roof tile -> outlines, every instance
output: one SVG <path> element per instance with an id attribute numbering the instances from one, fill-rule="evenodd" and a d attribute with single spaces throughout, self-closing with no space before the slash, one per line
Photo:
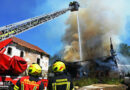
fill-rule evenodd
<path id="1" fill-rule="evenodd" d="M 43 53 L 47 55 L 50 55 L 38 47 L 29 43 L 25 41 L 15 37 L 11 37 L 11 38 L 13 41 L 14 42 L 24 47 L 37 51 L 41 53 Z"/>

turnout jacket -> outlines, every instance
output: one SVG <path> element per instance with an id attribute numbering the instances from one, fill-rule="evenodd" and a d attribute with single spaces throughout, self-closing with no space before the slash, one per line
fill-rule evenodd
<path id="1" fill-rule="evenodd" d="M 54 77 L 50 77 L 49 80 L 48 86 L 48 90 L 72 90 L 73 88 L 73 86 L 72 81 L 70 75 L 68 75 L 64 73 L 55 73 L 55 76 Z"/>
<path id="2" fill-rule="evenodd" d="M 30 76 L 27 76 L 23 77 L 19 80 L 18 81 L 14 87 L 14 90 L 43 90 L 44 88 L 44 86 L 41 80 L 37 77 Z"/>

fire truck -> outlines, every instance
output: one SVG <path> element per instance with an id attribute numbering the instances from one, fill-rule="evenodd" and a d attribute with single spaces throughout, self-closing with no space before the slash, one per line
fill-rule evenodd
<path id="1" fill-rule="evenodd" d="M 26 31 L 42 24 L 50 20 L 52 20 L 57 17 L 67 12 L 68 11 L 72 11 L 70 12 L 77 11 L 78 11 L 79 7 L 79 3 L 75 1 L 71 2 L 70 1 L 69 7 L 59 11 L 57 11 L 53 13 L 48 14 L 35 17 L 25 20 L 15 23 L 1 27 L 0 28 L 0 89 L 3 90 L 9 90 L 11 86 L 15 85 L 17 81 L 17 80 L 21 78 L 21 75 L 20 74 L 24 72 L 27 68 L 27 62 L 21 57 L 17 56 L 13 56 L 12 58 L 7 55 L 4 54 L 5 51 L 8 44 L 10 44 L 12 41 L 11 37 L 12 37 Z M 47 86 L 47 79 L 42 79 L 42 80 L 44 84 L 44 87 L 46 90 Z"/>

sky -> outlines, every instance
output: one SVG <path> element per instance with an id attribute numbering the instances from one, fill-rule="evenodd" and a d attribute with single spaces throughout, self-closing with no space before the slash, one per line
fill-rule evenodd
<path id="1" fill-rule="evenodd" d="M 69 2 L 74 0 L 0 0 L 0 27 L 17 22 L 30 18 L 37 16 L 43 15 L 60 10 L 65 9 L 63 8 L 68 8 Z M 71 13 L 69 12 L 66 13 L 54 19 L 39 26 L 15 36 L 21 39 L 39 47 L 46 52 L 52 56 L 60 50 L 63 46 L 63 45 L 62 41 L 61 41 L 67 27 L 66 24 L 65 24 Z M 127 37 L 126 37 L 122 35 L 121 38 L 122 42 L 127 43 L 129 46 L 130 44 L 130 7 L 130 0 L 126 0 L 126 11 L 125 11 L 127 15 L 126 25 L 125 28 L 127 32 L 126 34 L 128 34 Z"/>

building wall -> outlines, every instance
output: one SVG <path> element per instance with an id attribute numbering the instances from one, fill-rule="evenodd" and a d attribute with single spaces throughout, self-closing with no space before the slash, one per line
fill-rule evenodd
<path id="1" fill-rule="evenodd" d="M 49 63 L 49 58 L 45 56 L 42 56 L 42 59 L 39 54 L 31 52 L 25 52 L 25 54 L 24 59 L 28 62 L 28 66 L 29 65 L 33 63 L 37 63 L 37 58 L 41 59 L 40 60 L 40 65 L 42 68 L 42 70 L 46 70 L 47 72 Z"/>
<path id="2" fill-rule="evenodd" d="M 18 49 L 13 45 L 8 45 L 8 47 L 6 47 L 6 51 L 3 53 L 11 57 L 13 57 L 15 55 L 16 56 L 20 56 L 20 50 Z M 12 49 L 12 50 L 11 54 L 8 54 L 7 52 L 9 47 L 13 48 Z"/>
<path id="3" fill-rule="evenodd" d="M 37 63 L 37 58 L 41 59 L 40 60 L 40 65 L 42 68 L 44 76 L 47 75 L 49 64 L 49 58 L 46 56 L 45 55 L 41 57 L 40 55 L 41 54 L 37 52 L 32 50 L 33 51 L 29 50 L 28 50 L 24 47 L 22 47 L 16 44 L 11 44 L 6 47 L 6 51 L 3 53 L 11 57 L 16 56 L 20 56 L 21 51 L 25 52 L 24 53 L 23 58 L 24 59 L 27 61 L 28 65 L 28 66 L 33 63 Z M 8 48 L 12 48 L 12 50 L 11 55 L 6 52 L 8 52 Z"/>

